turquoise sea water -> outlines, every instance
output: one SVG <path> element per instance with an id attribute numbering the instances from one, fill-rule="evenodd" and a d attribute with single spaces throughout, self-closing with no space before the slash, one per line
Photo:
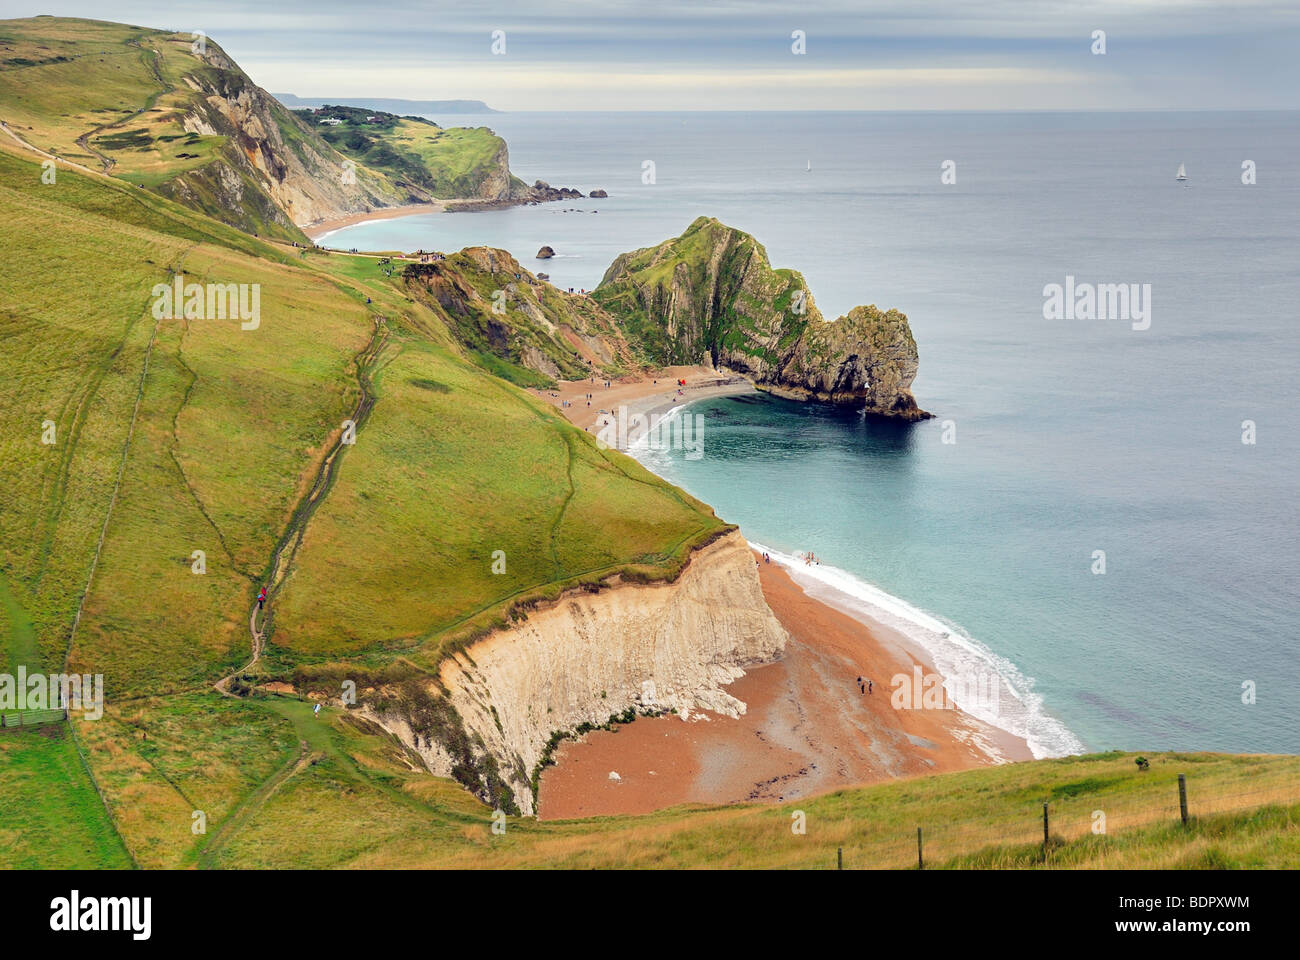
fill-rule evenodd
<path id="1" fill-rule="evenodd" d="M 921 353 L 915 396 L 937 419 L 913 426 L 869 421 L 852 412 L 761 397 L 708 401 L 690 408 L 705 418 L 703 457 L 644 451 L 647 464 L 708 502 L 752 539 L 783 553 L 813 549 L 838 588 L 888 606 L 925 641 L 996 667 L 1020 706 L 1009 722 L 1044 754 L 1114 747 L 1296 752 L 1300 743 L 1300 549 L 1296 545 L 1300 414 L 1300 114 L 505 114 L 483 119 L 508 139 L 515 173 L 581 189 L 606 188 L 611 197 L 473 214 L 413 217 L 354 226 L 323 241 L 340 247 L 452 250 L 474 242 L 503 247 L 562 286 L 593 287 L 615 254 L 675 236 L 697 215 L 713 215 L 758 237 L 775 265 L 801 269 L 822 312 L 831 318 L 862 302 L 907 312 Z M 1082 282 L 1151 284 L 1151 328 L 1135 331 L 1127 320 L 1044 320 L 1043 288 L 1068 276 Z M 1241 183 L 1242 161 L 1255 161 L 1258 183 Z M 940 183 L 941 163 L 955 162 L 957 183 Z M 545 263 L 531 259 L 543 243 L 561 255 Z M 1255 421 L 1258 442 L 1242 444 L 1244 420 Z M 641 183 L 644 160 L 655 161 L 655 184 Z M 1106 574 L 1093 574 L 1095 550 L 1105 550 Z M 1256 703 L 1242 703 L 1244 683 L 1256 684 Z M 1187 164 L 1188 184 L 1173 182 L 1179 162 Z"/>

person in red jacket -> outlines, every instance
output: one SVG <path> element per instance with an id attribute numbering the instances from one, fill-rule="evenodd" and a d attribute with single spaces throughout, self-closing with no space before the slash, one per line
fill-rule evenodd
<path id="1" fill-rule="evenodd" d="M 259 610 L 263 608 L 267 593 L 266 587 L 264 585 L 260 590 L 257 599 Z"/>

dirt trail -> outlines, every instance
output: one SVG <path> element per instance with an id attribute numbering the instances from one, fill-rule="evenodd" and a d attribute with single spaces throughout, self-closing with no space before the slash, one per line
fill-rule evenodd
<path id="1" fill-rule="evenodd" d="M 153 108 L 160 96 L 168 91 L 169 87 L 162 77 L 158 67 L 159 55 L 155 49 L 146 47 L 137 40 L 130 40 L 128 44 L 138 47 L 141 51 L 141 60 L 149 69 L 154 79 L 159 85 L 159 90 L 148 97 L 144 105 L 126 117 L 97 126 L 78 137 L 76 142 L 82 149 L 98 158 L 103 166 L 103 173 L 110 174 L 117 161 L 101 152 L 90 144 L 89 139 L 93 136 L 98 136 L 107 130 L 122 126 L 134 120 Z"/>
<path id="2" fill-rule="evenodd" d="M 86 173 L 98 176 L 103 174 L 103 171 L 99 171 L 40 149 L 20 137 L 10 129 L 6 122 L 0 121 L 0 129 L 23 148 L 45 158 Z"/>
<path id="3" fill-rule="evenodd" d="M 289 523 L 272 553 L 265 585 L 267 593 L 265 609 L 260 610 L 256 600 L 251 604 L 249 624 L 250 644 L 250 660 L 237 670 L 217 681 L 213 687 L 223 695 L 234 696 L 229 687 L 235 677 L 254 668 L 263 654 L 266 637 L 273 628 L 271 604 L 283 581 L 302 541 L 308 522 L 334 481 L 338 459 L 347 445 L 344 441 L 344 432 L 340 430 L 332 448 L 322 461 L 308 492 L 295 509 Z M 350 418 L 356 433 L 360 432 L 373 408 L 375 400 L 372 388 L 371 370 L 387 339 L 388 330 L 385 318 L 377 317 L 371 339 L 354 359 L 357 369 L 357 379 L 361 394 L 356 408 Z M 264 613 L 259 629 L 258 612 Z"/>
<path id="4" fill-rule="evenodd" d="M 223 820 L 218 828 L 210 837 L 200 853 L 198 863 L 200 868 L 214 868 L 221 847 L 248 822 L 283 784 L 320 756 L 312 752 L 305 741 L 300 741 L 297 755 L 284 764 L 256 790 L 250 794 Z"/>

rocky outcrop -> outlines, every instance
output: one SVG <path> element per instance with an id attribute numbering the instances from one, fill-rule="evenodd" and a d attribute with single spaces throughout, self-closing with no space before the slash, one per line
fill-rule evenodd
<path id="1" fill-rule="evenodd" d="M 883 312 L 873 306 L 857 306 L 835 322 L 810 324 L 780 367 L 778 378 L 767 383 L 772 393 L 796 399 L 814 399 L 826 402 L 863 406 L 868 412 L 910 420 L 925 419 L 931 415 L 919 409 L 909 388 L 918 370 L 918 353 L 906 317 L 895 309 Z"/>
<path id="2" fill-rule="evenodd" d="M 534 203 L 547 202 L 565 199 L 582 199 L 584 194 L 574 188 L 561 187 L 557 188 L 542 180 L 538 180 L 530 187 L 524 187 L 515 191 L 511 196 L 515 199 L 523 202 Z"/>
<path id="3" fill-rule="evenodd" d="M 536 386 L 555 378 L 574 379 L 591 375 L 589 360 L 594 360 L 612 377 L 634 364 L 634 357 L 615 320 L 589 297 L 566 294 L 526 270 L 507 251 L 473 246 L 433 263 L 409 263 L 401 273 L 407 294 L 431 307 L 473 358 L 491 354 L 501 361 L 492 368 L 520 384 Z"/>
<path id="4" fill-rule="evenodd" d="M 475 192 L 474 198 L 450 201 L 445 208 L 450 212 L 459 212 L 498 209 L 522 205 L 530 205 L 566 199 L 579 199 L 583 197 L 583 193 L 571 188 L 556 188 L 539 179 L 530 187 L 510 173 L 508 167 L 508 152 L 503 144 L 497 156 L 486 168 L 489 172 Z"/>
<path id="5" fill-rule="evenodd" d="M 616 258 L 592 296 L 619 320 L 631 341 L 656 364 L 709 363 L 746 373 L 762 388 L 784 396 L 853 405 L 878 415 L 913 420 L 930 416 L 917 406 L 910 389 L 918 367 L 918 353 L 906 316 L 896 310 L 882 311 L 873 306 L 857 306 L 846 315 L 828 323 L 819 312 L 802 276 L 797 271 L 772 269 L 763 247 L 749 235 L 702 216 L 678 238 Z"/>
<path id="6" fill-rule="evenodd" d="M 640 366 L 706 363 L 744 374 L 765 390 L 785 397 L 851 405 L 881 416 L 917 421 L 930 416 L 917 405 L 910 388 L 918 368 L 917 348 L 905 314 L 869 306 L 857 306 L 835 321 L 825 322 L 799 272 L 771 269 L 765 251 L 751 236 L 702 217 L 678 239 L 618 257 L 592 296 L 570 295 L 540 282 L 505 251 L 473 247 L 435 263 L 407 265 L 403 275 L 410 293 L 434 307 L 460 342 L 475 353 L 491 353 L 508 364 L 550 378 L 579 378 L 591 374 L 590 363 L 613 374 Z M 546 245 L 536 255 L 543 260 L 555 255 Z M 537 384 L 525 374 L 515 382 Z"/>
<path id="7" fill-rule="evenodd" d="M 225 136 L 226 143 L 212 162 L 163 182 L 157 191 L 249 232 L 298 235 L 295 226 L 344 216 L 398 203 L 405 199 L 386 181 L 347 161 L 272 96 L 252 82 L 216 44 L 209 40 L 194 69 L 182 78 L 189 94 L 179 122 L 187 133 Z"/>
<path id="8" fill-rule="evenodd" d="M 591 198 L 608 198 L 608 193 L 603 189 L 594 189 L 589 192 L 588 197 Z"/>
<path id="9" fill-rule="evenodd" d="M 685 718 L 704 709 L 735 717 L 747 708 L 723 688 L 742 675 L 746 666 L 775 659 L 783 650 L 788 637 L 764 601 L 752 554 L 740 533 L 734 531 L 696 552 L 675 582 L 652 584 L 621 583 L 593 593 L 570 593 L 548 607 L 531 612 L 523 623 L 494 633 L 442 664 L 440 683 L 463 728 L 461 740 L 478 745 L 479 763 L 499 772 L 522 813 L 533 813 L 532 777 L 553 734 L 587 723 L 599 726 L 623 711 L 676 711 Z M 456 750 L 423 733 L 401 710 L 371 703 L 367 712 L 422 755 L 432 773 L 450 777 Z"/>

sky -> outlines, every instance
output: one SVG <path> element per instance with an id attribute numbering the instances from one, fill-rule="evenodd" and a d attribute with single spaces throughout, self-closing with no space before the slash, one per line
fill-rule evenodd
<path id="1" fill-rule="evenodd" d="M 397 97 L 413 99 L 476 99 L 502 110 L 972 110 L 1295 109 L 1300 107 L 1300 0 L 1217 2 L 1209 0 L 745 0 L 561 0 L 359 3 L 354 0 L 192 0 L 181 5 L 172 0 L 0 0 L 3 18 L 46 14 L 104 19 L 209 35 L 265 89 L 307 97 Z M 1105 53 L 1096 53 L 1095 30 L 1105 33 Z M 804 53 L 796 53 L 795 31 L 802 31 Z"/>

